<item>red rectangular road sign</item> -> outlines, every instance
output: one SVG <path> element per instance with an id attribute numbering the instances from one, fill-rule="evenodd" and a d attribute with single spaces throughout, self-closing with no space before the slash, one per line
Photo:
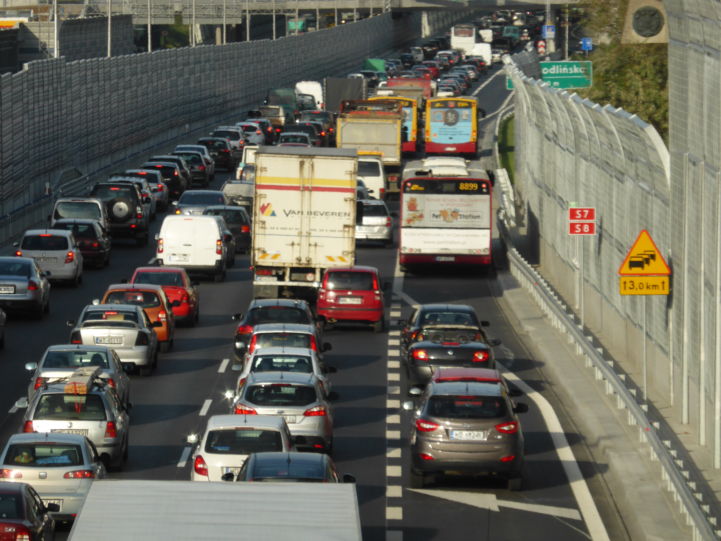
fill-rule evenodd
<path id="1" fill-rule="evenodd" d="M 569 222 L 569 235 L 596 235 L 596 222 Z"/>
<path id="2" fill-rule="evenodd" d="M 571 221 L 596 221 L 596 209 L 593 207 L 574 207 L 568 209 L 568 219 Z"/>

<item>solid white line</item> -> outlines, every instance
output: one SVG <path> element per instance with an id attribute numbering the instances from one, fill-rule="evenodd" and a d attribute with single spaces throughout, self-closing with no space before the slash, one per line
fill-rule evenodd
<path id="1" fill-rule="evenodd" d="M 186 464 L 188 460 L 192 450 L 192 447 L 185 447 L 181 455 L 179 462 L 178 462 L 176 467 L 181 468 L 185 467 Z"/>
<path id="2" fill-rule="evenodd" d="M 497 366 L 503 373 L 506 378 L 511 381 L 535 403 L 542 415 L 554 445 L 556 453 L 569 481 L 569 485 L 579 506 L 590 535 L 594 541 L 601 541 L 610 539 L 604 525 L 586 482 L 581 472 L 571 448 L 566 438 L 561 424 L 552 406 L 547 400 L 519 378 L 516 374 L 505 369 L 499 363 Z"/>
<path id="3" fill-rule="evenodd" d="M 229 364 L 230 360 L 229 358 L 224 358 L 219 366 L 218 373 L 224 373 L 227 368 L 228 364 Z"/>
<path id="4" fill-rule="evenodd" d="M 486 81 L 475 90 L 475 91 L 470 95 L 475 96 L 486 86 L 494 79 L 501 74 L 505 75 L 505 71 L 502 69 L 498 71 Z"/>
<path id="5" fill-rule="evenodd" d="M 212 403 L 212 399 L 206 399 L 199 413 L 199 416 L 203 416 L 207 415 L 209 409 Z"/>

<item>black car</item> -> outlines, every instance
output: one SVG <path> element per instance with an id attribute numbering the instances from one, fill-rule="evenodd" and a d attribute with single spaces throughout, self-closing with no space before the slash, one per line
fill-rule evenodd
<path id="1" fill-rule="evenodd" d="M 451 367 L 496 368 L 492 347 L 501 344 L 498 340 L 481 341 L 482 335 L 477 327 L 462 325 L 432 325 L 425 327 L 418 332 L 416 340 L 408 346 L 405 356 L 406 369 L 409 385 L 425 384 L 429 382 L 433 374 L 438 368 Z"/>
<path id="2" fill-rule="evenodd" d="M 192 185 L 193 179 L 190 166 L 183 157 L 171 154 L 169 155 L 163 155 L 153 156 L 148 160 L 152 161 L 167 162 L 175 163 L 178 167 L 180 174 L 185 179 L 186 190 Z"/>
<path id="3" fill-rule="evenodd" d="M 35 541 L 45 541 L 54 538 L 55 522 L 50 516 L 49 512 L 59 512 L 61 507 L 56 503 L 45 504 L 31 485 L 21 482 L 8 482 L 2 481 L 0 485 L 0 538 L 5 539 Z"/>
<path id="4" fill-rule="evenodd" d="M 255 326 L 259 324 L 272 323 L 295 323 L 311 325 L 316 329 L 316 344 L 322 344 L 320 328 L 307 302 L 302 300 L 294 299 L 257 299 L 252 301 L 245 314 L 239 313 L 233 315 L 232 319 L 239 322 L 235 334 L 233 349 L 237 359 L 242 359 L 246 351 Z"/>
<path id="5" fill-rule="evenodd" d="M 217 167 L 221 167 L 229 171 L 234 169 L 237 165 L 239 158 L 232 148 L 228 140 L 220 137 L 205 137 L 198 139 L 197 144 L 205 146 L 214 160 Z"/>
<path id="6" fill-rule="evenodd" d="M 409 68 L 415 64 L 415 60 L 413 55 L 410 53 L 404 53 L 400 55 L 400 60 L 404 68 Z"/>
<path id="7" fill-rule="evenodd" d="M 161 173 L 163 182 L 168 188 L 170 201 L 176 200 L 190 187 L 185 178 L 181 173 L 179 166 L 175 163 L 167 161 L 150 161 L 141 165 L 141 169 L 147 169 L 156 170 Z"/>
<path id="8" fill-rule="evenodd" d="M 246 459 L 237 476 L 236 481 L 269 482 L 288 482 L 355 483 L 355 478 L 347 474 L 341 477 L 337 472 L 334 462 L 327 454 L 297 452 L 265 452 L 253 453 Z M 231 473 L 223 477 L 224 480 L 232 480 L 233 474 Z"/>
<path id="9" fill-rule="evenodd" d="M 228 228 L 235 240 L 235 248 L 237 253 L 245 253 L 249 251 L 251 244 L 251 219 L 245 208 L 241 206 L 221 205 L 215 205 L 207 207 L 202 214 L 209 215 L 216 215 L 224 218 Z"/>
<path id="10" fill-rule="evenodd" d="M 143 210 L 143 200 L 136 184 L 121 181 L 115 182 L 109 181 L 95 184 L 91 190 L 89 196 L 100 200 L 106 205 L 109 222 L 109 233 L 114 238 L 118 237 L 133 238 L 142 246 L 146 245 L 148 241 L 149 216 Z"/>
<path id="11" fill-rule="evenodd" d="M 77 241 L 78 246 L 82 254 L 84 265 L 95 265 L 98 269 L 106 266 L 110 263 L 111 245 L 111 240 L 108 234 L 102 227 L 97 220 L 85 219 L 60 219 L 55 222 L 52 229 L 60 229 L 72 231 Z"/>
<path id="12" fill-rule="evenodd" d="M 425 304 L 417 307 L 406 321 L 400 322 L 402 326 L 401 335 L 402 345 L 407 348 L 417 337 L 421 330 L 430 325 L 457 325 L 472 326 L 478 329 L 480 342 L 487 343 L 487 339 L 481 328 L 489 325 L 488 321 L 479 321 L 474 309 L 470 306 L 458 304 Z"/>
<path id="13" fill-rule="evenodd" d="M 184 159 L 190 168 L 191 179 L 193 183 L 199 184 L 203 187 L 208 187 L 211 180 L 210 175 L 202 156 L 199 152 L 187 151 L 175 151 L 173 154 L 178 156 Z"/>

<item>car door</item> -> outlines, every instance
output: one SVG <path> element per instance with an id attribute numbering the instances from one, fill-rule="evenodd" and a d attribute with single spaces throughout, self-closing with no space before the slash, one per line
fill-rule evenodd
<path id="1" fill-rule="evenodd" d="M 27 486 L 26 503 L 27 501 L 27 518 L 32 524 L 32 529 L 38 536 L 32 538 L 44 541 L 52 541 L 54 537 L 55 524 L 46 511 L 43 502 L 35 490 L 31 486 Z"/>

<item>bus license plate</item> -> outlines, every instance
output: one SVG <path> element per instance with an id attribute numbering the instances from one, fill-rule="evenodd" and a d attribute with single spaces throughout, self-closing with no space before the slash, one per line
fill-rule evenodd
<path id="1" fill-rule="evenodd" d="M 436 261 L 441 262 L 451 262 L 455 261 L 455 257 L 453 256 L 437 256 L 435 259 Z"/>

